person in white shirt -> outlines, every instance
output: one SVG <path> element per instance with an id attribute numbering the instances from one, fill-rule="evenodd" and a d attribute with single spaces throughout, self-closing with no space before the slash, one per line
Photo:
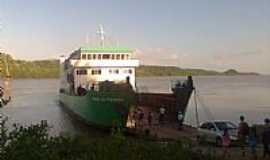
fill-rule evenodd
<path id="1" fill-rule="evenodd" d="M 164 119 L 166 110 L 163 106 L 160 108 L 159 122 L 161 124 L 165 123 L 164 122 Z"/>
<path id="2" fill-rule="evenodd" d="M 182 128 L 184 117 L 182 112 L 180 110 L 177 115 L 178 123 L 178 129 L 181 130 L 182 130 Z"/>

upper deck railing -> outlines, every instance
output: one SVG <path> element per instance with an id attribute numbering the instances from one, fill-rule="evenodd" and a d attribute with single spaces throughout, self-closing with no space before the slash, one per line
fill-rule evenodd
<path id="1" fill-rule="evenodd" d="M 139 60 L 133 59 L 129 59 L 127 60 L 71 60 L 71 65 L 75 66 L 76 67 L 135 67 L 139 66 Z"/>

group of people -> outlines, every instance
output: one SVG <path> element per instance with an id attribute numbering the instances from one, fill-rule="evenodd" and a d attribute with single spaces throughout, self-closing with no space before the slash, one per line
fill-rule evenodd
<path id="1" fill-rule="evenodd" d="M 155 124 L 163 125 L 165 123 L 166 109 L 165 107 L 160 107 L 159 109 L 159 113 L 157 114 L 151 111 L 144 111 L 143 109 L 139 108 L 138 108 L 133 112 L 132 113 L 132 122 L 134 122 L 135 126 L 135 128 L 141 128 L 145 126 L 147 126 L 150 128 L 152 127 L 155 120 L 158 120 L 158 123 Z M 184 118 L 182 111 L 178 111 L 177 114 L 178 125 L 178 129 L 181 131 Z"/>
<path id="2" fill-rule="evenodd" d="M 132 120 L 134 123 L 134 127 L 137 128 L 143 128 L 141 127 L 145 126 L 145 119 L 146 121 L 147 119 L 147 124 L 149 128 L 151 128 L 153 124 L 153 116 L 154 116 L 152 112 L 150 110 L 147 115 L 145 115 L 144 111 L 142 109 L 138 108 L 132 113 Z M 146 119 L 145 118 L 146 116 Z"/>
<path id="3" fill-rule="evenodd" d="M 184 119 L 184 115 L 182 111 L 180 109 L 177 113 L 177 117 L 175 118 L 177 118 L 178 130 L 182 130 L 183 123 Z M 159 111 L 159 124 L 163 124 L 165 120 L 166 107 L 165 109 L 165 107 L 161 107 Z"/>
<path id="4" fill-rule="evenodd" d="M 256 126 L 249 127 L 248 123 L 246 121 L 245 123 L 245 118 L 244 116 L 240 116 L 240 122 L 238 128 L 238 141 L 239 139 L 242 155 L 244 158 L 246 154 L 246 150 L 245 149 L 247 145 L 250 149 L 250 151 L 254 159 L 257 159 L 257 150 L 256 152 L 257 145 L 259 142 L 259 137 L 257 134 Z M 261 134 L 261 140 L 263 147 L 263 158 L 267 158 L 266 157 L 270 158 L 270 119 L 266 118 L 265 121 L 265 126 L 264 124 L 263 130 Z M 230 136 L 228 130 L 229 129 L 224 129 L 223 135 L 222 138 L 222 145 L 224 150 L 223 151 L 224 157 L 229 156 L 230 156 L 229 149 L 230 143 L 231 145 Z"/>

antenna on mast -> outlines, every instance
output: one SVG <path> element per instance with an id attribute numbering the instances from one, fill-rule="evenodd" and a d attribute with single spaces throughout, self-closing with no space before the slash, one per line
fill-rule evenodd
<path id="1" fill-rule="evenodd" d="M 104 47 L 105 43 L 104 44 L 105 38 L 105 33 L 102 25 L 100 23 L 99 28 L 97 32 L 97 33 L 100 37 L 100 46 L 103 47 Z"/>

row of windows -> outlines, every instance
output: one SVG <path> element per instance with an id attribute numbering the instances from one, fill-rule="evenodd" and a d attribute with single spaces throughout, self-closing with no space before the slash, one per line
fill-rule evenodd
<path id="1" fill-rule="evenodd" d="M 110 69 L 109 72 L 111 74 L 119 74 L 119 69 Z M 132 69 L 128 69 L 121 71 L 125 74 L 130 73 L 128 74 L 132 74 Z"/>
<path id="2" fill-rule="evenodd" d="M 83 69 L 84 70 L 77 70 L 77 75 L 87 75 L 87 70 Z"/>
<path id="3" fill-rule="evenodd" d="M 102 60 L 100 59 L 106 60 L 110 60 L 108 59 L 115 60 L 120 60 L 129 59 L 129 55 L 127 54 L 82 54 L 81 57 L 81 59 L 85 60 L 89 59 L 87 60 Z"/>
<path id="4" fill-rule="evenodd" d="M 91 74 L 94 75 L 101 75 L 101 69 L 93 69 L 92 71 L 91 69 Z"/>
<path id="5" fill-rule="evenodd" d="M 82 70 L 78 70 L 76 71 L 77 75 L 87 75 L 87 69 L 80 69 Z M 101 75 L 101 69 L 92 69 L 91 72 L 92 75 Z M 110 69 L 109 72 L 111 74 L 119 74 L 119 69 Z M 128 74 L 126 73 L 132 74 L 132 69 L 127 69 L 122 71 L 124 72 L 122 73 L 124 73 Z"/>

